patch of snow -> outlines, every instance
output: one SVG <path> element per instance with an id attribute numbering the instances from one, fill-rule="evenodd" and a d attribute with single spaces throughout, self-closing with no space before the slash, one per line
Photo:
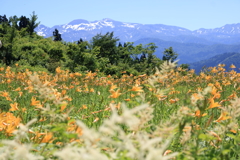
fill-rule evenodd
<path id="1" fill-rule="evenodd" d="M 36 33 L 40 36 L 46 36 L 46 33 L 45 35 L 43 31 L 40 31 Z"/>
<path id="2" fill-rule="evenodd" d="M 202 30 L 197 30 L 197 33 L 202 34 Z"/>
<path id="3" fill-rule="evenodd" d="M 135 28 L 135 25 L 134 25 L 127 23 L 122 23 L 125 25 L 121 25 L 124 27 Z M 138 26 L 137 30 L 139 28 Z"/>
<path id="4" fill-rule="evenodd" d="M 157 33 L 163 32 L 160 30 L 156 30 Z"/>
<path id="5" fill-rule="evenodd" d="M 107 26 L 113 28 L 115 27 L 112 22 L 107 22 L 108 19 L 106 19 L 101 23 L 103 26 Z"/>
<path id="6" fill-rule="evenodd" d="M 98 23 L 100 22 L 95 22 L 97 23 L 82 23 L 75 25 L 69 25 L 63 26 L 66 28 L 64 29 L 69 29 L 70 28 L 74 30 L 88 30 L 99 29 L 103 27 Z M 105 26 L 108 25 L 110 24 L 105 24 Z"/>

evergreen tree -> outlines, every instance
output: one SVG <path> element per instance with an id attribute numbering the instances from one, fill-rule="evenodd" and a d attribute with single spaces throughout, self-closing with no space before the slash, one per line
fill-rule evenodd
<path id="1" fill-rule="evenodd" d="M 7 20 L 6 15 L 1 16 L 0 14 L 0 24 L 5 23 L 5 22 L 8 23 L 8 18 Z"/>
<path id="2" fill-rule="evenodd" d="M 14 28 L 18 29 L 18 23 L 19 19 L 16 15 L 14 16 L 9 17 L 9 21 L 12 28 Z"/>
<path id="3" fill-rule="evenodd" d="M 121 43 L 122 42 L 119 42 L 118 47 L 123 47 Z"/>
<path id="4" fill-rule="evenodd" d="M 54 41 L 61 41 L 62 40 L 61 35 L 60 33 L 59 35 L 59 32 L 56 28 L 54 32 L 53 31 Z"/>
<path id="5" fill-rule="evenodd" d="M 81 37 L 79 41 L 77 41 L 77 44 L 81 44 L 83 41 Z"/>
<path id="6" fill-rule="evenodd" d="M 6 33 L 7 35 L 7 27 L 8 29 L 10 25 L 8 19 L 7 20 L 6 15 L 2 16 L 0 16 L 0 27 L 1 25 L 0 30 L 0 37 L 3 37 Z"/>
<path id="7" fill-rule="evenodd" d="M 124 45 L 122 46 L 127 47 L 127 43 L 124 42 Z"/>
<path id="8" fill-rule="evenodd" d="M 21 30 L 22 28 L 26 28 L 29 24 L 29 18 L 24 17 L 26 16 L 21 16 L 19 20 L 19 28 L 17 29 Z"/>
<path id="9" fill-rule="evenodd" d="M 162 53 L 164 54 L 162 60 L 167 61 L 171 60 L 171 62 L 175 61 L 177 59 L 178 55 L 177 53 L 173 51 L 172 47 L 171 47 L 167 49 L 164 49 L 166 50 Z"/>
<path id="10" fill-rule="evenodd" d="M 33 12 L 30 19 L 29 18 L 28 28 L 29 29 L 27 29 L 30 35 L 32 35 L 33 34 L 35 29 L 37 28 L 40 23 L 41 22 L 36 22 L 38 18 L 36 14 L 35 16 L 35 12 Z"/>
<path id="11" fill-rule="evenodd" d="M 109 58 L 110 63 L 113 64 L 117 64 L 119 59 L 119 56 L 117 52 L 117 47 L 116 45 L 119 40 L 118 38 L 114 38 L 114 36 L 113 32 L 109 33 L 108 31 L 105 35 L 98 34 L 94 37 L 92 39 L 92 44 L 93 48 L 96 47 L 100 47 L 100 52 L 98 56 L 98 58 L 104 57 Z"/>

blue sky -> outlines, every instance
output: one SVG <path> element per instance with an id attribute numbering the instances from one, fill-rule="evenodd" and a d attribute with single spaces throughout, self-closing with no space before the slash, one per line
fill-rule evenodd
<path id="1" fill-rule="evenodd" d="M 84 19 L 89 21 L 100 20 L 104 18 L 108 18 L 119 21 L 147 24 L 161 24 L 177 26 L 193 30 L 201 28 L 205 28 L 207 29 L 220 27 L 226 24 L 240 23 L 240 0 L 57 0 L 0 0 L 1 9 L 0 10 L 0 15 L 6 14 L 7 17 L 16 15 L 19 17 L 22 15 L 29 17 L 34 10 L 39 22 L 49 27 L 56 25 L 65 24 L 75 19 Z"/>

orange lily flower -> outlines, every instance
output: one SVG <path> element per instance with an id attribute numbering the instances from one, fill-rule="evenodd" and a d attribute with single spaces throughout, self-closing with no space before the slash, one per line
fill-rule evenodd
<path id="1" fill-rule="evenodd" d="M 207 113 L 201 114 L 201 112 L 202 111 L 198 110 L 195 112 L 195 116 L 199 118 L 207 115 Z"/>
<path id="2" fill-rule="evenodd" d="M 53 139 L 53 133 L 49 132 L 50 133 L 46 133 L 46 135 L 41 139 L 41 143 L 52 143 Z"/>
<path id="3" fill-rule="evenodd" d="M 118 98 L 121 94 L 119 89 L 116 91 L 112 91 L 114 90 L 110 91 L 112 95 L 109 96 L 112 98 Z"/>
<path id="4" fill-rule="evenodd" d="M 174 99 L 171 99 L 169 100 L 171 104 L 175 103 L 180 100 L 177 98 Z"/>
<path id="5" fill-rule="evenodd" d="M 4 97 L 8 97 L 9 95 L 9 93 L 5 91 L 0 91 L 1 96 Z"/>
<path id="6" fill-rule="evenodd" d="M 21 91 L 21 88 L 19 87 L 14 90 L 15 91 Z"/>
<path id="7" fill-rule="evenodd" d="M 137 85 L 136 85 L 132 87 L 133 88 L 129 90 L 132 91 L 143 92 L 142 87 L 140 87 Z"/>
<path id="8" fill-rule="evenodd" d="M 36 106 L 38 108 L 42 108 L 42 104 L 41 106 L 40 101 L 37 101 L 35 97 L 32 97 L 31 100 L 31 104 L 29 105 L 33 106 Z"/>
<path id="9" fill-rule="evenodd" d="M 216 107 L 220 107 L 221 106 L 218 102 L 214 102 L 214 100 L 215 99 L 211 98 L 208 100 L 210 101 L 210 105 L 207 109 L 215 108 Z"/>
<path id="10" fill-rule="evenodd" d="M 222 122 L 220 121 L 226 120 L 232 118 L 231 116 L 227 116 L 228 113 L 223 111 L 220 116 L 217 120 L 214 121 L 217 122 Z"/>
<path id="11" fill-rule="evenodd" d="M 236 66 L 232 64 L 231 64 L 229 68 L 233 68 L 232 69 L 236 68 Z"/>
<path id="12" fill-rule="evenodd" d="M 117 85 L 111 85 L 110 90 L 110 91 L 115 89 L 118 88 Z"/>
<path id="13" fill-rule="evenodd" d="M 55 69 L 56 73 L 60 74 L 62 71 L 60 68 L 61 67 L 58 67 Z"/>
<path id="14" fill-rule="evenodd" d="M 221 97 L 221 95 L 218 91 L 217 93 L 217 88 L 215 87 L 213 87 L 211 93 L 214 97 L 214 98 L 218 98 L 217 99 Z"/>
<path id="15" fill-rule="evenodd" d="M 14 111 L 19 110 L 18 107 L 18 103 L 15 102 L 13 105 L 12 103 L 10 104 L 11 108 L 10 107 L 9 111 Z"/>
<path id="16" fill-rule="evenodd" d="M 92 87 L 89 92 L 94 92 L 94 89 Z"/>
<path id="17" fill-rule="evenodd" d="M 8 112 L 7 113 L 3 112 L 4 113 L 0 113 L 0 131 L 3 131 L 4 129 L 5 133 L 7 133 L 8 136 L 12 136 L 12 134 L 15 129 L 19 124 L 21 120 L 20 118 L 14 116 L 12 113 Z"/>

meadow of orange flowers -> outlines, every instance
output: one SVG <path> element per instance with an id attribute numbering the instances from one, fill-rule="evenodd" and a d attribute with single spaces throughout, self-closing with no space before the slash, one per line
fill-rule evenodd
<path id="1" fill-rule="evenodd" d="M 161 70 L 150 76 L 144 75 L 135 76 L 122 73 L 122 77 L 106 76 L 98 72 L 71 73 L 58 67 L 54 75 L 43 71 L 35 72 L 20 69 L 18 65 L 14 67 L 0 67 L 0 135 L 1 139 L 0 146 L 0 159 L 14 159 L 14 156 L 23 157 L 22 159 L 64 159 L 72 155 L 62 155 L 68 146 L 72 152 L 68 151 L 69 154 L 83 153 L 101 158 L 102 154 L 107 159 L 139 159 L 140 153 L 144 153 L 145 159 L 155 159 L 152 153 L 155 147 L 161 144 L 161 155 L 163 159 L 199 159 L 239 159 L 240 142 L 239 129 L 240 103 L 240 75 L 234 65 L 231 66 L 232 70 L 226 71 L 223 65 L 210 68 L 205 72 L 196 75 L 193 70 L 188 71 L 164 64 Z M 109 123 L 108 128 L 112 142 L 104 140 L 104 135 L 96 136 L 102 129 L 105 123 Z M 114 114 L 126 116 L 129 111 L 132 115 L 120 121 L 119 117 L 114 118 L 121 129 L 111 126 L 110 123 Z M 130 112 L 144 104 L 148 106 L 137 113 Z M 127 145 L 127 137 L 133 138 L 131 142 L 133 151 Z M 141 150 L 148 142 L 151 149 L 145 152 Z M 136 121 L 130 117 L 134 116 L 141 120 L 136 120 L 137 127 L 129 127 Z M 141 133 L 148 136 L 147 140 L 142 136 L 138 142 L 136 137 Z M 153 138 L 161 138 L 161 141 L 157 141 L 151 144 Z M 88 133 L 92 140 L 84 141 Z M 115 135 L 111 135 L 111 130 L 119 132 Z M 99 154 L 93 154 L 88 147 L 95 151 Z M 126 135 L 125 139 L 121 139 L 121 133 Z M 73 146 L 83 150 L 74 151 Z M 147 112 L 148 108 L 152 108 L 152 112 Z M 85 157 L 84 159 L 95 159 L 92 157 Z M 22 148 L 26 153 L 20 152 Z M 12 151 L 6 148 L 10 146 Z M 121 145 L 114 145 L 121 142 Z"/>

